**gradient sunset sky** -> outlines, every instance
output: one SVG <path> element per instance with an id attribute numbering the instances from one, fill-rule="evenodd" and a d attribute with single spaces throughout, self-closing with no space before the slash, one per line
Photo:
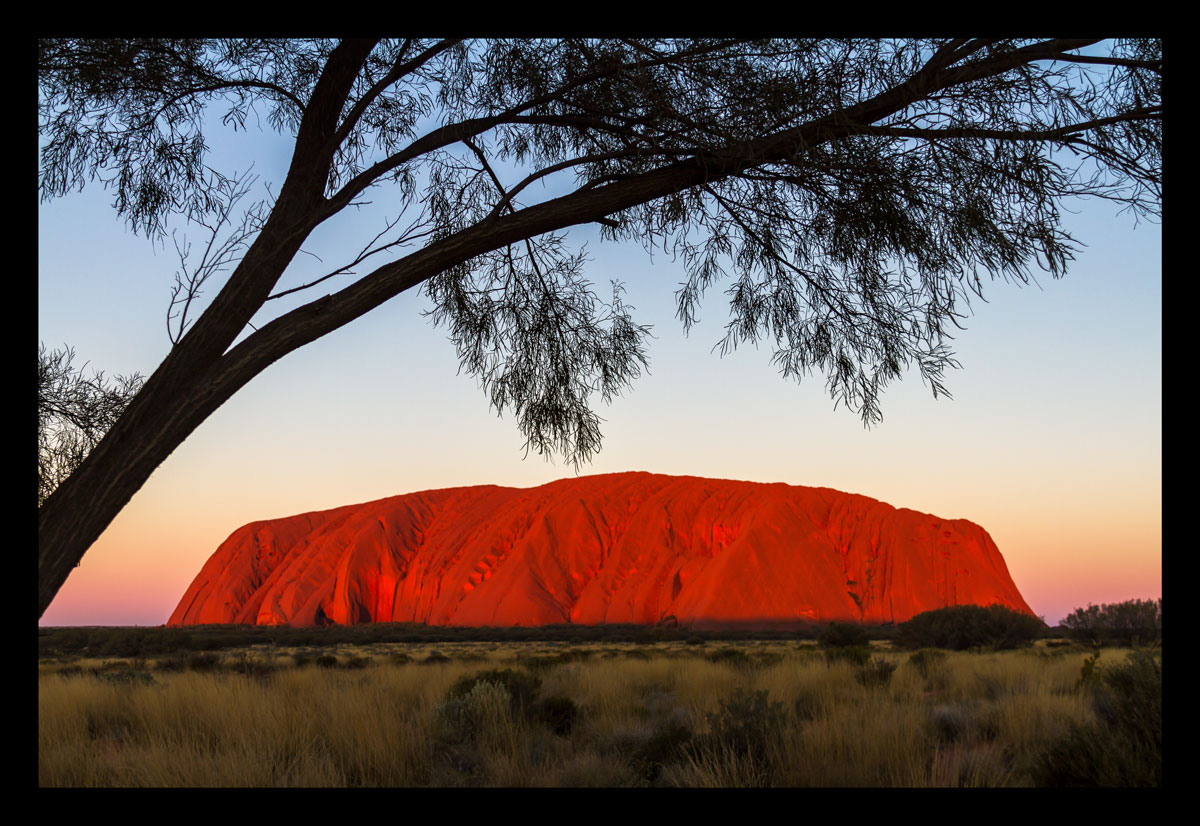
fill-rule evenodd
<path id="1" fill-rule="evenodd" d="M 953 347 L 963 367 L 946 375 L 953 399 L 934 399 L 915 371 L 885 392 L 882 423 L 867 430 L 855 412 L 834 408 L 819 374 L 799 384 L 783 380 L 770 364 L 770 348 L 745 348 L 723 358 L 712 350 L 729 315 L 721 287 L 709 291 L 700 324 L 685 338 L 673 311 L 683 268 L 660 251 L 652 258 L 639 247 L 600 242 L 595 226 L 571 229 L 568 242 L 588 245 L 587 275 L 604 297 L 611 279 L 624 281 L 636 320 L 654 326 L 650 369 L 621 400 L 597 408 L 604 420 L 604 449 L 582 475 L 632 470 L 836 488 L 946 518 L 968 518 L 991 533 L 1026 601 L 1051 624 L 1085 604 L 1162 596 L 1161 228 L 1094 199 L 1065 203 L 1064 227 L 1083 245 L 1064 279 L 1033 270 L 1038 283 L 1022 286 L 995 280 L 973 304 Z M 410 292 L 274 364 L 213 415 L 161 466 L 74 570 L 40 625 L 156 625 L 163 624 L 205 560 L 229 534 L 244 523 L 429 489 L 476 484 L 529 487 L 574 474 L 570 465 L 523 454 L 523 439 L 511 418 L 497 418 L 473 378 L 460 374 L 453 344 L 423 316 L 425 296 Z M 112 197 L 98 185 L 39 207 L 38 336 L 49 349 L 71 344 L 82 362 L 109 373 L 151 373 L 169 349 L 165 321 L 177 259 L 169 238 L 164 249 L 128 232 L 110 207 Z M 304 246 L 322 260 L 300 255 L 280 286 L 295 286 L 345 263 L 397 212 L 385 186 L 371 191 L 372 207 L 347 211 Z M 252 122 L 249 134 L 208 134 L 213 166 L 227 173 L 249 167 L 277 192 L 289 159 L 289 141 L 257 132 Z M 349 282 L 345 275 L 255 318 L 255 324 Z M 551 186 L 537 200 L 564 192 Z"/>

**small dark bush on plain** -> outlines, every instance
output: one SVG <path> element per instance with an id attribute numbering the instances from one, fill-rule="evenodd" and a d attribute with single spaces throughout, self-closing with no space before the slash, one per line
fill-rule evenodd
<path id="1" fill-rule="evenodd" d="M 298 667 L 303 667 L 311 664 L 314 660 L 314 656 L 306 652 L 293 652 L 292 657 L 294 664 Z"/>
<path id="2" fill-rule="evenodd" d="M 968 709 L 960 703 L 938 705 L 931 710 L 929 719 L 930 727 L 939 741 L 945 743 L 951 743 L 965 739 L 971 722 Z"/>
<path id="3" fill-rule="evenodd" d="M 556 735 L 565 736 L 569 735 L 579 717 L 579 709 L 575 702 L 570 698 L 564 695 L 556 695 L 540 700 L 533 708 L 533 716 Z"/>
<path id="4" fill-rule="evenodd" d="M 934 672 L 941 667 L 947 656 L 946 652 L 939 649 L 925 648 L 920 649 L 909 656 L 908 663 L 916 669 L 923 679 L 929 679 Z"/>
<path id="5" fill-rule="evenodd" d="M 432 650 L 427 655 L 425 659 L 421 661 L 424 664 L 437 664 L 450 662 L 451 658 L 441 652 L 436 650 Z"/>
<path id="6" fill-rule="evenodd" d="M 510 669 L 490 669 L 463 676 L 454 683 L 447 693 L 447 699 L 459 699 L 467 695 L 477 683 L 488 682 L 502 686 L 510 694 L 515 709 L 522 710 L 531 706 L 541 686 L 541 679 L 529 672 Z"/>
<path id="7" fill-rule="evenodd" d="M 1099 721 L 1093 725 L 1071 724 L 1070 733 L 1051 746 L 1036 764 L 1032 774 L 1036 785 L 1062 787 L 1158 787 L 1162 785 L 1162 659 L 1149 649 L 1130 653 L 1124 664 L 1095 670 L 1097 676 L 1082 683 L 1092 685 L 1093 706 Z"/>
<path id="8" fill-rule="evenodd" d="M 277 670 L 274 663 L 258 658 L 252 658 L 243 653 L 239 657 L 235 658 L 228 668 L 236 673 L 262 680 L 271 676 Z"/>
<path id="9" fill-rule="evenodd" d="M 855 678 L 861 684 L 868 687 L 879 687 L 887 685 L 897 667 L 893 662 L 880 658 L 873 658 L 870 662 L 857 668 L 855 672 Z"/>
<path id="10" fill-rule="evenodd" d="M 221 657 L 215 654 L 206 652 L 197 652 L 190 655 L 187 659 L 187 666 L 189 670 L 203 672 L 210 672 L 218 670 L 221 665 Z"/>
<path id="11" fill-rule="evenodd" d="M 834 648 L 869 645 L 870 639 L 870 634 L 863 626 L 849 623 L 835 623 L 830 624 L 821 630 L 818 636 L 818 644 L 823 648 Z"/>
<path id="12" fill-rule="evenodd" d="M 704 658 L 710 662 L 717 663 L 722 663 L 727 665 L 743 667 L 752 665 L 752 661 L 749 655 L 741 649 L 732 647 L 726 647 L 708 653 Z"/>
<path id="13" fill-rule="evenodd" d="M 975 604 L 949 607 L 921 613 L 897 627 L 894 639 L 896 644 L 909 649 L 939 648 L 963 651 L 974 648 L 1009 649 L 1028 645 L 1042 634 L 1047 626 L 1039 619 L 1000 605 L 980 606 Z"/>
<path id="14" fill-rule="evenodd" d="M 118 685 L 153 685 L 157 682 L 149 672 L 128 668 L 123 669 L 98 672 L 97 676 L 106 682 Z"/>
<path id="15" fill-rule="evenodd" d="M 652 784 L 657 780 L 664 766 L 682 755 L 693 739 L 693 733 L 683 721 L 673 718 L 669 718 L 659 723 L 646 741 L 639 746 L 632 755 L 631 763 L 640 776 Z"/>
<path id="16" fill-rule="evenodd" d="M 749 757 L 757 762 L 764 762 L 770 745 L 776 740 L 786 724 L 786 714 L 782 703 L 770 700 L 766 690 L 750 693 L 739 688 L 729 700 L 720 700 L 720 711 L 706 713 L 710 731 L 698 741 L 698 745 L 718 753 L 726 751 Z"/>
<path id="17" fill-rule="evenodd" d="M 338 668 L 339 662 L 337 657 L 329 654 L 322 654 L 315 658 L 315 663 L 318 667 L 328 669 Z"/>
<path id="18" fill-rule="evenodd" d="M 520 658 L 519 661 L 522 666 L 534 672 L 542 672 L 571 661 L 575 658 L 570 652 L 560 652 L 562 653 L 537 655 Z"/>

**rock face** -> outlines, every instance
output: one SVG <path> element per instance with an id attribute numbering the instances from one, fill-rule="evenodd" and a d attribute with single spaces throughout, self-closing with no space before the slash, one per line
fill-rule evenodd
<path id="1" fill-rule="evenodd" d="M 691 628 L 785 628 L 815 621 L 901 622 L 920 612 L 953 605 L 994 603 L 1032 614 L 1013 582 L 995 544 L 983 529 L 967 520 L 948 520 L 830 489 L 630 472 L 568 479 L 529 489 L 478 486 L 419 492 L 331 510 L 251 523 L 235 531 L 206 563 L 169 619 L 169 625 L 224 623 L 307 626 L 332 623 L 403 622 L 466 626 L 625 623 L 656 624 L 670 617 Z"/>

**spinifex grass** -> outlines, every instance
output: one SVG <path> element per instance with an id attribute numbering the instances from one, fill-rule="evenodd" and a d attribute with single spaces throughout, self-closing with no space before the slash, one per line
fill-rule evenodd
<path id="1" fill-rule="evenodd" d="M 827 659 L 812 645 L 793 643 L 693 645 L 681 642 L 652 645 L 522 643 L 339 647 L 336 653 L 314 649 L 225 651 L 214 664 L 147 660 L 44 665 L 39 670 L 39 781 L 46 786 L 290 786 L 559 785 L 1030 786 L 1036 761 L 1075 724 L 1090 726 L 1096 721 L 1087 687 L 1077 686 L 1086 652 L 1035 650 L 919 657 L 875 645 L 871 657 L 896 665 L 889 679 L 863 679 L 855 662 Z M 528 674 L 538 693 L 531 701 L 510 702 L 503 670 Z M 473 686 L 459 679 L 483 672 L 494 676 Z M 336 657 L 336 665 L 317 665 L 321 653 Z M 1122 652 L 1106 651 L 1101 662 L 1121 660 Z M 720 653 L 733 646 L 746 656 Z"/>

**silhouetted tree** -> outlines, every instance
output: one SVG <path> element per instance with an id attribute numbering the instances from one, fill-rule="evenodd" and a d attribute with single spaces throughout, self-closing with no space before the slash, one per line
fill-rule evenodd
<path id="1" fill-rule="evenodd" d="M 1042 619 L 996 604 L 982 606 L 970 604 L 947 607 L 923 612 L 898 625 L 893 638 L 895 645 L 910 649 L 930 648 L 960 650 L 978 647 L 1008 649 L 1026 646 L 1043 634 L 1047 627 Z"/>
<path id="2" fill-rule="evenodd" d="M 1162 598 L 1155 600 L 1130 600 L 1118 603 L 1096 605 L 1090 604 L 1085 608 L 1078 608 L 1065 618 L 1062 624 L 1074 639 L 1093 644 L 1126 645 L 1151 644 L 1162 641 Z"/>
<path id="3" fill-rule="evenodd" d="M 433 301 L 432 319 L 450 330 L 465 370 L 479 378 L 496 411 L 512 411 L 532 450 L 586 461 L 600 446 L 593 396 L 608 400 L 641 373 L 647 333 L 622 302 L 619 285 L 602 298 L 583 277 L 584 255 L 566 244 L 567 227 L 599 222 L 603 237 L 665 247 L 679 254 L 686 275 L 676 311 L 687 330 L 705 291 L 726 280 L 732 314 L 721 349 L 766 339 L 786 377 L 825 373 L 832 396 L 874 422 L 883 386 L 914 364 L 937 396 L 953 358 L 944 333 L 984 276 L 1027 280 L 1031 263 L 1060 276 L 1072 256 L 1072 240 L 1060 229 L 1058 203 L 1083 194 L 1116 200 L 1139 215 L 1159 213 L 1161 177 L 1161 43 L 1123 39 L 1083 53 L 1095 39 L 752 40 L 715 38 L 568 40 L 44 40 L 38 44 L 42 198 L 51 198 L 99 179 L 114 195 L 114 207 L 136 230 L 160 236 L 174 218 L 204 224 L 210 254 L 179 275 L 167 322 L 174 346 L 108 434 L 39 511 L 39 603 L 43 612 L 76 562 L 159 464 L 211 413 L 274 361 L 419 285 Z M 247 179 L 208 167 L 203 130 L 219 123 L 239 130 L 256 121 L 295 138 L 291 165 L 276 194 L 236 217 L 231 209 Z M 323 277 L 296 286 L 280 278 L 312 231 L 384 184 L 397 206 L 387 228 Z M 289 312 L 269 313 L 283 294 L 338 287 Z M 199 314 L 200 286 L 228 265 L 233 270 Z M 566 194 L 538 201 L 539 183 L 574 181 Z M 353 280 L 346 276 L 369 260 L 380 265 Z"/>
<path id="4" fill-rule="evenodd" d="M 73 348 L 49 351 L 41 344 L 38 356 L 38 500 L 39 507 L 64 479 L 70 476 L 118 418 L 142 384 L 142 377 L 137 374 L 106 379 L 102 372 L 95 371 L 89 376 L 85 374 L 87 364 L 77 369 L 72 366 L 75 355 Z"/>

